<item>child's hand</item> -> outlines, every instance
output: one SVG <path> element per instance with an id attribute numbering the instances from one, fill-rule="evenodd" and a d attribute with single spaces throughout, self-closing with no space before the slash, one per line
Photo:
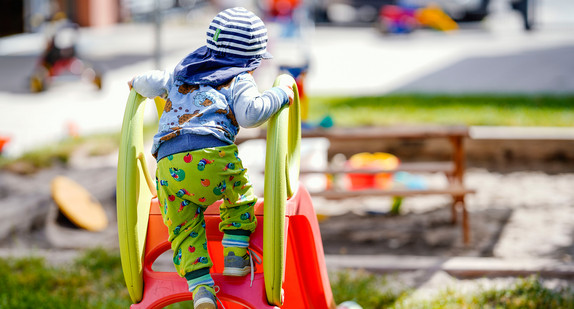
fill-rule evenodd
<path id="1" fill-rule="evenodd" d="M 281 85 L 280 87 L 287 95 L 289 99 L 289 105 L 293 105 L 292 104 L 294 100 L 294 92 L 291 85 Z"/>

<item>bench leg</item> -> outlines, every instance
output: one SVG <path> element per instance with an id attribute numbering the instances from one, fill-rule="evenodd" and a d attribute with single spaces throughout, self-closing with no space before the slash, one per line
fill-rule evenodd
<path id="1" fill-rule="evenodd" d="M 458 197 L 454 196 L 453 197 L 453 202 L 451 206 L 451 222 L 454 226 L 457 223 L 458 219 L 457 220 L 458 215 L 457 206 L 459 202 L 460 199 Z"/>
<path id="2" fill-rule="evenodd" d="M 465 203 L 464 198 L 464 196 L 461 197 L 462 218 L 462 225 L 463 241 L 465 245 L 469 245 L 470 243 L 470 234 L 469 221 L 468 214 Z"/>
<path id="3" fill-rule="evenodd" d="M 452 217 L 452 224 L 456 224 L 458 215 L 458 207 L 460 207 L 462 214 L 462 229 L 463 241 L 466 246 L 470 243 L 470 237 L 469 220 L 465 202 L 464 195 L 460 196 L 453 196 L 453 202 L 451 207 Z"/>

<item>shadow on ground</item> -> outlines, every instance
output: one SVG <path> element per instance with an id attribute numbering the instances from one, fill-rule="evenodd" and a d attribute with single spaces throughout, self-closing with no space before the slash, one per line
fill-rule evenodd
<path id="1" fill-rule="evenodd" d="M 467 246 L 463 244 L 460 224 L 452 224 L 451 220 L 450 207 L 445 207 L 418 214 L 413 213 L 396 216 L 348 213 L 344 215 L 330 217 L 320 223 L 321 234 L 326 254 L 370 255 L 375 254 L 400 255 L 442 256 L 493 256 L 493 250 L 512 213 L 510 209 L 490 209 L 471 213 L 471 243 Z"/>
<path id="2" fill-rule="evenodd" d="M 574 78 L 571 73 L 574 69 L 574 63 L 571 59 L 574 52 L 574 46 L 542 48 L 535 50 L 510 53 L 505 55 L 491 56 L 469 57 L 442 69 L 423 76 L 407 84 L 396 89 L 394 93 L 450 93 L 454 94 L 473 93 L 564 93 L 574 93 Z"/>

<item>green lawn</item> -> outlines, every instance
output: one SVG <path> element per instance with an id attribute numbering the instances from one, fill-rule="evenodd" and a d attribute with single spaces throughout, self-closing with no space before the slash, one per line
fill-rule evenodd
<path id="1" fill-rule="evenodd" d="M 66 309 L 71 308 L 129 308 L 130 301 L 121 270 L 119 253 L 98 249 L 88 251 L 71 265 L 56 267 L 48 265 L 43 259 L 37 258 L 11 259 L 0 259 L 0 308 L 9 308 L 13 309 L 28 308 Z M 523 308 L 527 309 L 542 308 L 550 309 L 559 308 L 574 308 L 574 289 L 551 289 L 544 287 L 536 277 L 530 277 L 520 281 L 510 288 L 502 290 L 488 289 L 466 294 L 447 288 L 437 297 L 426 301 L 413 301 L 408 298 L 413 291 L 405 287 L 390 286 L 391 276 L 382 276 L 360 271 L 341 271 L 330 274 L 332 289 L 337 303 L 353 299 L 365 309 L 378 308 L 393 308 L 397 309 L 416 308 L 503 308 L 514 309 Z M 172 309 L 193 307 L 191 301 L 168 306 Z"/>
<path id="2" fill-rule="evenodd" d="M 496 308 L 505 309 L 537 309 L 541 308 L 550 309 L 574 309 L 574 291 L 573 287 L 552 289 L 546 288 L 536 276 L 520 279 L 508 288 L 499 290 L 493 289 L 478 288 L 476 292 L 465 294 L 450 287 L 445 287 L 436 296 L 426 300 L 420 300 L 409 298 L 413 291 L 406 287 L 402 287 L 397 284 L 390 284 L 394 276 L 381 276 L 361 271 L 345 271 L 330 274 L 331 284 L 334 296 L 337 303 L 353 299 L 365 309 L 378 308 L 401 309 L 492 309 Z"/>
<path id="3" fill-rule="evenodd" d="M 316 122 L 328 115 L 332 117 L 336 126 L 390 125 L 435 124 L 458 124 L 492 126 L 572 126 L 574 122 L 574 96 L 437 96 L 396 95 L 392 96 L 366 97 L 309 97 L 309 118 L 310 122 Z"/>

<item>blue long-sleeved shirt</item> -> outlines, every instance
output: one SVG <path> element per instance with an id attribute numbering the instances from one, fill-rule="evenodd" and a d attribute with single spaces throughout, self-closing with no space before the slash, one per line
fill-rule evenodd
<path id="1" fill-rule="evenodd" d="M 158 132 L 154 137 L 152 153 L 158 160 L 170 154 L 210 147 L 227 145 L 233 143 L 240 127 L 255 127 L 261 125 L 289 101 L 287 93 L 280 87 L 275 87 L 260 93 L 251 74 L 245 73 L 240 74 L 234 78 L 227 84 L 214 87 L 206 85 L 190 85 L 174 79 L 172 73 L 161 71 L 152 71 L 133 78 L 132 86 L 141 95 L 150 98 L 158 96 L 167 97 L 165 109 L 160 118 Z"/>

